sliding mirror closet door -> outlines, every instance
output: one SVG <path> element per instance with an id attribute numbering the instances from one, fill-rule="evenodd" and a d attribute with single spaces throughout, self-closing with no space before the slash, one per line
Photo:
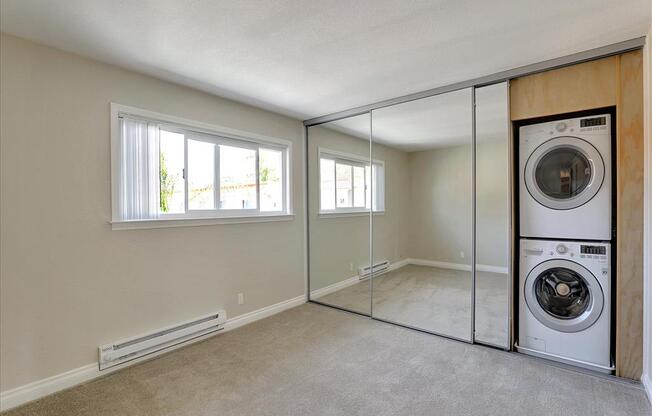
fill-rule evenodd
<path id="1" fill-rule="evenodd" d="M 310 300 L 367 315 L 371 314 L 370 263 L 370 212 L 371 208 L 370 159 L 370 114 L 361 115 L 315 126 L 308 128 L 307 152 L 308 168 L 309 251 L 309 278 Z"/>
<path id="2" fill-rule="evenodd" d="M 475 89 L 476 101 L 476 252 L 475 341 L 504 348 L 509 348 L 510 262 L 510 181 L 508 87 L 506 82 Z"/>
<path id="3" fill-rule="evenodd" d="M 472 94 L 470 88 L 379 109 L 372 112 L 372 155 L 375 172 L 372 168 L 372 203 L 375 208 L 372 223 L 372 259 L 378 269 L 373 278 L 373 316 L 379 319 L 471 342 L 472 320 L 472 284 L 473 234 L 472 167 L 473 159 L 472 136 Z"/>

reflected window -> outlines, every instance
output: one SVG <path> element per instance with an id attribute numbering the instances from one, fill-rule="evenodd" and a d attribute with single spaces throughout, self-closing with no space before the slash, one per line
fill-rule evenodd
<path id="1" fill-rule="evenodd" d="M 320 163 L 320 213 L 366 212 L 373 208 L 374 211 L 382 211 L 384 207 L 384 165 L 382 161 L 375 161 L 372 166 L 360 156 L 348 155 L 337 152 L 320 151 L 319 159 Z"/>

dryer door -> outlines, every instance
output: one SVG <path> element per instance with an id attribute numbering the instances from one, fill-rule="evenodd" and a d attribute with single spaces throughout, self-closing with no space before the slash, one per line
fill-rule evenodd
<path id="1" fill-rule="evenodd" d="M 540 264 L 530 271 L 525 282 L 524 291 L 525 298 L 528 308 L 538 321 L 552 329 L 564 332 L 579 332 L 593 325 L 601 315 L 605 302 L 601 285 L 592 273 L 580 264 L 567 260 L 550 260 Z"/>
<path id="2" fill-rule="evenodd" d="M 590 201 L 598 192 L 603 183 L 605 172 L 604 161 L 596 148 L 585 140 L 576 137 L 564 136 L 548 140 L 534 150 L 526 163 L 524 175 L 525 183 L 528 191 L 534 199 L 544 206 L 552 209 L 561 210 L 574 209 Z"/>

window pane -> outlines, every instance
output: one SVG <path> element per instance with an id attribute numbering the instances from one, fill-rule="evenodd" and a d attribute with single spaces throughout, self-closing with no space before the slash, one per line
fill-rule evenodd
<path id="1" fill-rule="evenodd" d="M 370 210 L 371 206 L 371 190 L 372 190 L 371 186 L 368 186 L 367 191 L 365 195 L 365 208 Z M 372 183 L 371 176 L 371 167 L 369 166 L 365 166 L 365 175 L 367 185 Z"/>
<path id="2" fill-rule="evenodd" d="M 353 187 L 354 185 L 353 194 L 353 207 L 365 207 L 365 171 L 364 167 L 360 166 L 353 166 Z"/>
<path id="3" fill-rule="evenodd" d="M 215 179 L 215 144 L 201 141 L 192 140 L 188 140 L 188 184 L 189 188 L 188 197 L 188 207 L 192 210 L 215 209 L 214 193 Z"/>
<path id="4" fill-rule="evenodd" d="M 384 211 L 384 167 L 379 164 L 373 164 L 372 171 L 372 188 L 373 204 L 372 211 Z"/>
<path id="5" fill-rule="evenodd" d="M 185 182 L 183 177 L 184 161 L 184 136 L 183 134 L 160 130 L 159 174 L 160 186 L 160 212 L 166 214 L 171 214 L 184 213 L 185 197 Z"/>
<path id="6" fill-rule="evenodd" d="M 259 151 L 260 193 L 260 211 L 283 211 L 283 152 L 279 151 L 261 148 Z"/>
<path id="7" fill-rule="evenodd" d="M 352 198 L 353 194 L 352 185 L 352 166 L 344 164 L 336 163 L 336 178 L 337 208 L 352 207 Z"/>
<path id="8" fill-rule="evenodd" d="M 334 181 L 335 173 L 335 161 L 328 159 L 320 159 L 320 180 L 321 210 L 335 210 L 335 185 Z"/>
<path id="9" fill-rule="evenodd" d="M 220 145 L 220 209 L 256 209 L 256 151 L 252 149 L 241 148 L 232 146 Z"/>

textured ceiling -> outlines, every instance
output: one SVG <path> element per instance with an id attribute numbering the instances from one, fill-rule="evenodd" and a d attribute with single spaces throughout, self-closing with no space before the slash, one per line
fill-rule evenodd
<path id="1" fill-rule="evenodd" d="M 569 54 L 644 35 L 650 25 L 650 0 L 510 0 L 404 1 L 370 0 L 344 1 L 289 0 L 248 1 L 154 0 L 130 1 L 126 0 L 2 0 L 0 4 L 0 29 L 4 32 L 299 118 L 309 118 Z"/>
<path id="2" fill-rule="evenodd" d="M 373 123 L 368 115 L 360 115 L 319 125 L 313 128 L 326 127 L 365 140 L 369 140 L 371 123 L 373 125 L 373 141 L 407 152 L 420 151 L 459 145 L 470 144 L 472 140 L 472 101 L 470 89 L 465 89 L 375 110 L 372 113 Z M 505 140 L 508 136 L 508 94 L 506 82 L 479 88 L 476 91 L 476 142 L 496 140 Z"/>

